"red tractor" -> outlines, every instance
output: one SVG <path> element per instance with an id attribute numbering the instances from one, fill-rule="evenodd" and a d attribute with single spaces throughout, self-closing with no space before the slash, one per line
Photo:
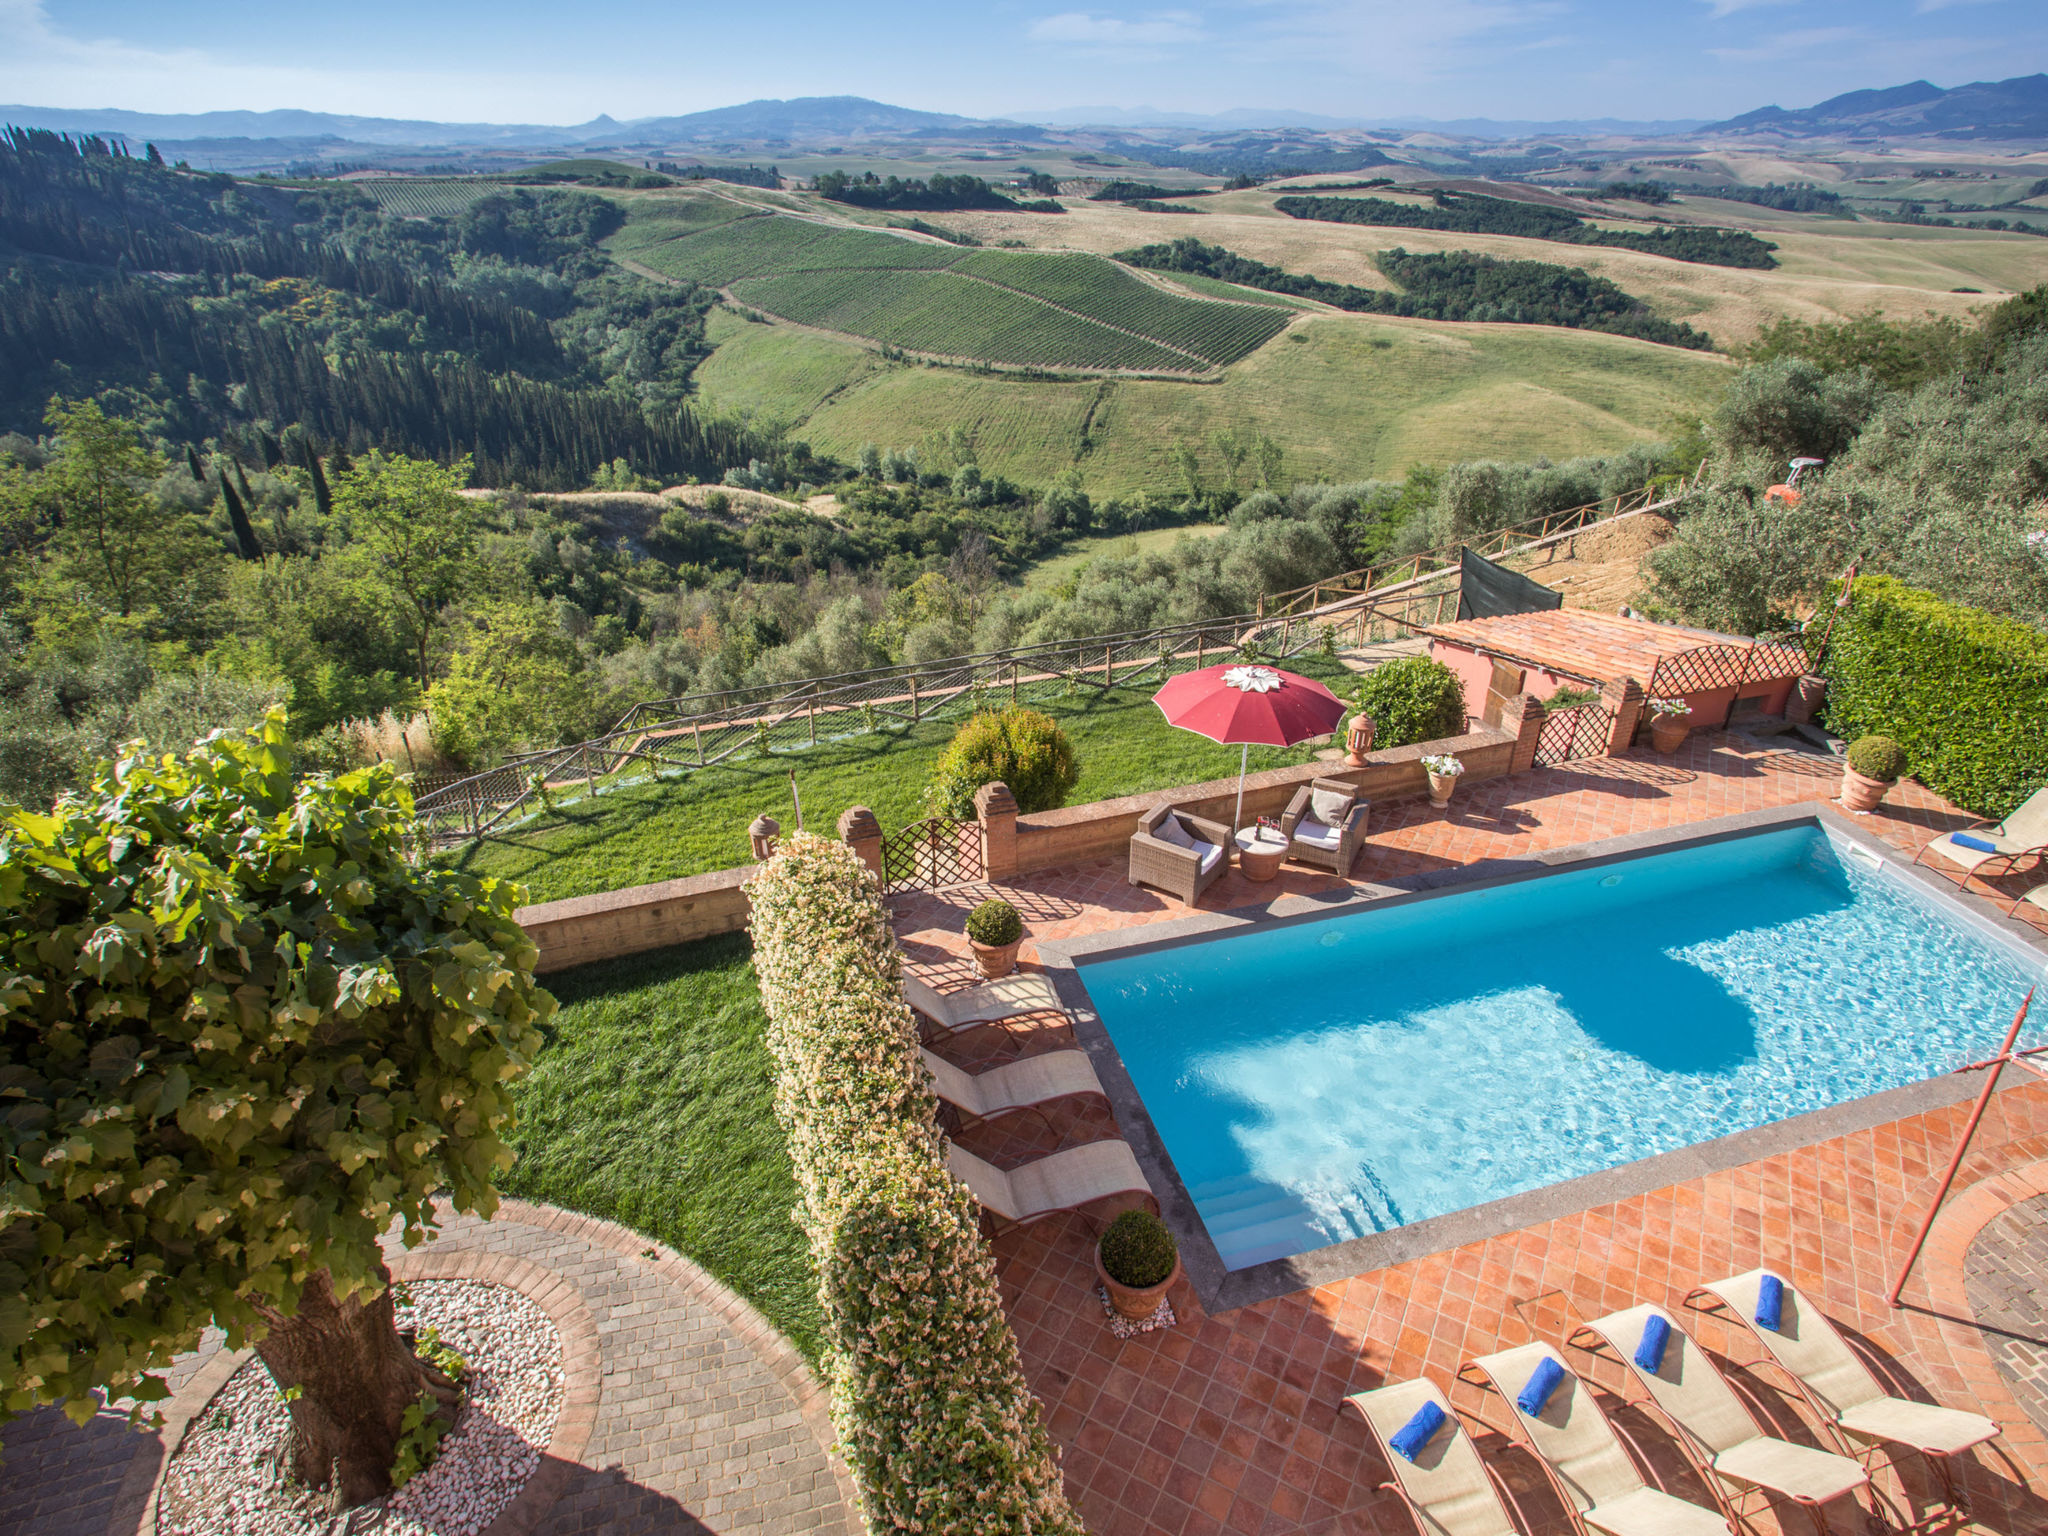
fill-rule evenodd
<path id="1" fill-rule="evenodd" d="M 1803 477 L 1811 471 L 1817 471 L 1826 461 L 1822 459 L 1813 457 L 1796 457 L 1790 461 L 1790 472 L 1786 481 L 1769 487 L 1765 494 L 1765 500 L 1781 502 L 1789 506 L 1798 506 L 1803 494 L 1798 488 Z"/>

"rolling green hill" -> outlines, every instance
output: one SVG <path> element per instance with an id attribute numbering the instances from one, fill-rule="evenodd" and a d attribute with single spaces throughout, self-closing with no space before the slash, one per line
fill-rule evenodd
<path id="1" fill-rule="evenodd" d="M 750 324 L 722 312 L 711 317 L 707 337 L 715 349 L 696 374 L 708 406 L 787 427 L 822 451 L 849 456 L 865 444 L 912 446 L 958 427 L 970 437 L 984 469 L 1039 486 L 1076 467 L 1097 494 L 1125 494 L 1175 482 L 1168 452 L 1183 439 L 1194 447 L 1212 484 L 1225 475 L 1211 439 L 1223 427 L 1269 433 L 1284 446 L 1289 480 L 1397 478 L 1413 463 L 1445 463 L 1483 453 L 1508 458 L 1609 451 L 1669 432 L 1672 421 L 1714 399 L 1733 369 L 1726 359 L 1603 334 L 1504 324 L 1449 324 L 1325 313 L 1300 316 L 1286 335 L 1232 366 L 1218 383 L 1194 385 L 1163 379 L 1026 379 L 893 362 L 852 341 L 776 325 Z"/>
<path id="2" fill-rule="evenodd" d="M 1088 254 L 979 250 L 766 213 L 703 224 L 639 216 L 613 241 L 613 251 L 665 277 L 722 288 L 746 305 L 800 324 L 833 331 L 932 357 L 1029 368 L 1178 375 L 1205 375 L 1250 355 L 1287 325 L 1287 313 L 1269 304 L 1214 301 L 1165 292 L 1105 258 Z"/>

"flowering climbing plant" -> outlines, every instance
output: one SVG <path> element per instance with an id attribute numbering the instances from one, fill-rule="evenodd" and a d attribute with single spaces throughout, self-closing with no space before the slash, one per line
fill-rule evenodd
<path id="1" fill-rule="evenodd" d="M 795 1216 L 811 1242 L 825 1323 L 826 1373 L 842 1447 L 872 1532 L 955 1532 L 965 1536 L 1084 1536 L 1083 1524 L 1065 1498 L 1058 1464 L 1023 1373 L 972 1194 L 951 1175 L 912 1015 L 901 991 L 900 953 L 881 907 L 875 876 L 841 843 L 800 831 L 787 839 L 748 884 L 755 955 L 776 1072 L 775 1099 L 802 1197 Z"/>

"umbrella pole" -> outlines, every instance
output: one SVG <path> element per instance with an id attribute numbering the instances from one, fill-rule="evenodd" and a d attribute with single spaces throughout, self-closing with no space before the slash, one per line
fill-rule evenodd
<path id="1" fill-rule="evenodd" d="M 1241 821 L 1243 789 L 1248 761 L 1248 742 L 1241 748 L 1241 759 L 1240 778 L 1231 831 L 1234 835 L 1238 829 Z"/>

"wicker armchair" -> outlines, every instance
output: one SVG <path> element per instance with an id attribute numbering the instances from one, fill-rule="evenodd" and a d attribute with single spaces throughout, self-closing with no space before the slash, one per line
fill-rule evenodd
<path id="1" fill-rule="evenodd" d="M 1230 832 L 1224 825 L 1178 811 L 1169 805 L 1159 805 L 1143 816 L 1130 840 L 1129 884 L 1147 884 L 1168 893 L 1193 906 L 1202 892 L 1229 870 Z M 1193 841 L 1208 845 L 1209 853 L 1182 847 L 1157 835 L 1167 817 L 1174 817 Z"/>
<path id="2" fill-rule="evenodd" d="M 1371 803 L 1358 795 L 1356 786 L 1339 780 L 1316 779 L 1298 789 L 1281 821 L 1281 831 L 1289 844 L 1289 858 L 1328 866 L 1341 877 L 1347 877 L 1360 847 L 1364 842 Z M 1353 803 L 1341 826 L 1329 827 L 1313 816 L 1311 802 L 1314 791 L 1329 791 L 1352 799 Z"/>

